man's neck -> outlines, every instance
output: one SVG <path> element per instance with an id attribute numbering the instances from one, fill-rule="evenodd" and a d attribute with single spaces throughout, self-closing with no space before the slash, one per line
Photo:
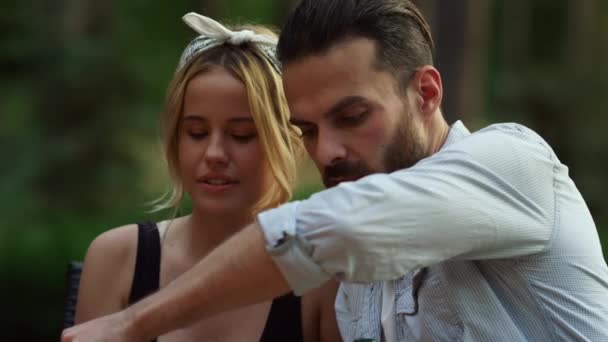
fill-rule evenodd
<path id="1" fill-rule="evenodd" d="M 442 148 L 446 141 L 449 133 L 450 128 L 440 111 L 434 115 L 434 116 L 430 129 L 431 134 L 429 135 L 428 146 L 428 156 L 436 153 Z"/>

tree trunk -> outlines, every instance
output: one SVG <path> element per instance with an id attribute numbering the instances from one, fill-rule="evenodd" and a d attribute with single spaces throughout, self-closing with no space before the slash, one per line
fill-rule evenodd
<path id="1" fill-rule="evenodd" d="M 447 121 L 451 123 L 462 117 L 462 97 L 463 93 L 461 87 L 460 80 L 464 77 L 463 72 L 465 41 L 466 32 L 465 25 L 467 18 L 467 11 L 468 3 L 460 1 L 443 1 L 440 5 L 434 6 L 434 12 L 430 17 L 433 24 L 433 29 L 435 41 L 435 63 L 442 76 L 444 92 L 442 110 Z"/>

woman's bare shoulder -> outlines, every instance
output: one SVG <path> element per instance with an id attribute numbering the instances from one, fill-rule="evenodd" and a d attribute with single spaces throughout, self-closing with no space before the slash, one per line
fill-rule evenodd
<path id="1" fill-rule="evenodd" d="M 137 239 L 138 229 L 136 224 L 130 224 L 110 229 L 99 235 L 93 240 L 88 249 L 87 256 L 101 254 L 110 257 L 124 257 L 137 247 Z"/>
<path id="2" fill-rule="evenodd" d="M 84 262 L 80 283 L 77 306 L 76 321 L 81 322 L 120 310 L 127 304 L 134 268 L 137 245 L 137 236 L 138 232 L 137 225 L 133 224 L 111 229 L 101 234 L 94 239 L 88 248 Z"/>
<path id="3" fill-rule="evenodd" d="M 111 229 L 99 235 L 93 240 L 88 249 L 83 268 L 83 272 L 87 271 L 99 273 L 99 276 L 107 276 L 114 280 L 114 283 L 118 283 L 123 287 L 127 284 L 130 288 L 130 282 L 134 269 L 135 259 L 137 251 L 138 228 L 136 224 L 130 224 Z"/>

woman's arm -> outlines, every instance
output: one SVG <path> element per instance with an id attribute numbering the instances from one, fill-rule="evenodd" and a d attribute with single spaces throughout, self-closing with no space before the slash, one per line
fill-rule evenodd
<path id="1" fill-rule="evenodd" d="M 137 225 L 129 225 L 110 230 L 98 236 L 89 247 L 85 259 L 79 288 L 75 322 L 77 324 L 118 311 L 127 306 L 129 293 L 133 275 L 135 255 L 137 246 Z"/>

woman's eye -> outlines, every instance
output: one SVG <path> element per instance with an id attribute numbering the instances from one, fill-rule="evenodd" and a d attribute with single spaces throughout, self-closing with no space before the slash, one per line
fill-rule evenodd
<path id="1" fill-rule="evenodd" d="M 246 143 L 256 138 L 257 134 L 253 133 L 249 134 L 232 134 L 233 139 L 240 143 Z"/>
<path id="2" fill-rule="evenodd" d="M 308 139 L 313 137 L 316 132 L 314 126 L 310 125 L 299 125 L 294 127 L 298 128 L 297 129 L 297 132 L 300 137 L 304 139 Z"/>
<path id="3" fill-rule="evenodd" d="M 312 128 L 307 128 L 305 129 L 301 129 L 301 133 L 300 136 L 305 139 L 312 138 L 314 135 L 316 131 Z"/>
<path id="4" fill-rule="evenodd" d="M 208 133 L 206 132 L 201 132 L 192 131 L 188 132 L 188 134 L 192 139 L 197 140 L 201 140 L 207 137 Z"/>

